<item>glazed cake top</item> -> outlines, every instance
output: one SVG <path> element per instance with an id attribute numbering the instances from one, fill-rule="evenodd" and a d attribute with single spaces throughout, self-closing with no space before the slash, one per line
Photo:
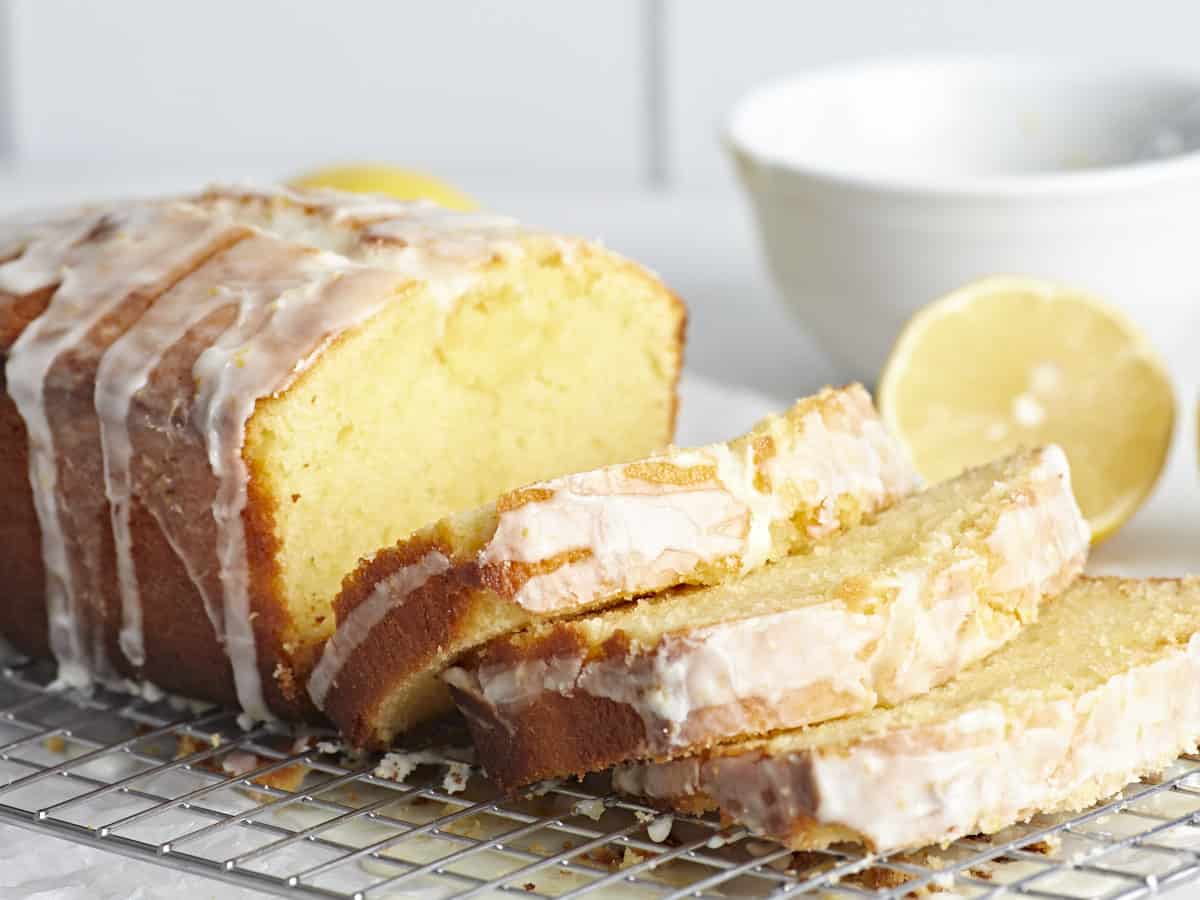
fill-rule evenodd
<path id="1" fill-rule="evenodd" d="M 206 547 L 196 547 L 186 524 L 158 514 L 159 523 L 191 573 L 232 665 L 239 699 L 247 714 L 266 718 L 253 633 L 242 510 L 246 507 L 248 475 L 241 455 L 246 425 L 258 400 L 284 390 L 338 335 L 370 318 L 414 280 L 428 284 L 432 298 L 447 311 L 469 288 L 481 263 L 522 252 L 523 230 L 509 218 L 338 192 L 249 187 L 214 187 L 194 196 L 120 202 L 0 222 L 0 319 L 14 320 L 45 303 L 7 349 L 4 378 L 28 433 L 30 478 L 41 535 L 50 641 L 63 683 L 80 686 L 116 675 L 87 611 L 102 602 L 99 574 L 70 550 L 99 540 L 85 533 L 59 486 L 60 447 L 71 443 L 46 408 L 46 388 L 54 367 L 69 356 L 96 364 L 95 412 L 100 428 L 105 490 L 116 548 L 121 604 L 120 650 L 135 668 L 145 659 L 140 600 L 130 541 L 130 505 L 138 487 L 131 471 L 133 448 L 128 418 L 134 399 L 169 351 L 207 322 L 227 321 L 191 362 L 196 389 L 188 399 L 190 424 L 199 433 L 217 486 L 211 511 L 214 537 Z"/>

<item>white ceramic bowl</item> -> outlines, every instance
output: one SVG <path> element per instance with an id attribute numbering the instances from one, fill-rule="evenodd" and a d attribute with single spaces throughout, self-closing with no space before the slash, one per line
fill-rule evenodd
<path id="1" fill-rule="evenodd" d="M 755 212 L 769 264 L 782 295 L 850 376 L 873 383 L 897 333 L 913 312 L 948 291 L 980 276 L 1002 274 L 1042 276 L 1092 291 L 1125 307 L 1173 362 L 1192 371 L 1200 353 L 1200 77 L 1142 68 L 1013 60 L 918 59 L 862 63 L 806 74 L 762 86 L 743 99 L 732 113 L 726 136 Z"/>

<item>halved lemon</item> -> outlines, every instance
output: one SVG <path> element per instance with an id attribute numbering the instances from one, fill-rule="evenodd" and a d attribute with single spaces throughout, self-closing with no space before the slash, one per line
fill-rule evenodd
<path id="1" fill-rule="evenodd" d="M 424 173 L 384 164 L 365 164 L 327 167 L 298 177 L 290 183 L 298 187 L 323 187 L 361 193 L 380 194 L 407 201 L 425 199 L 447 208 L 457 210 L 472 210 L 479 207 L 472 199 L 448 183 Z"/>
<path id="2" fill-rule="evenodd" d="M 1004 277 L 976 281 L 932 303 L 917 314 L 902 332 L 884 369 L 878 391 L 881 413 L 892 430 L 908 445 L 919 472 L 930 481 L 940 480 L 1017 448 L 1053 442 L 1063 447 L 1071 464 L 1074 492 L 1097 542 L 1111 535 L 1134 513 L 1152 489 L 1164 466 L 1173 431 L 1175 400 L 1165 364 L 1137 326 L 1122 313 L 1094 297 L 1056 284 L 1027 278 Z"/>

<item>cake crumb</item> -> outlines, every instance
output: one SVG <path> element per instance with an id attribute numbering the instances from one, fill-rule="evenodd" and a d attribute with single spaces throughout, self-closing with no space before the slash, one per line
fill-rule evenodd
<path id="1" fill-rule="evenodd" d="M 1062 839 L 1060 835 L 1056 834 L 1050 834 L 1041 839 L 1028 844 L 1023 847 L 1027 851 L 1047 856 L 1051 855 L 1061 848 L 1062 844 Z"/>
<path id="2" fill-rule="evenodd" d="M 861 886 L 874 890 L 879 890 L 897 887 L 911 880 L 912 876 L 898 870 L 873 866 L 862 871 L 846 876 L 846 880 Z"/>
<path id="3" fill-rule="evenodd" d="M 670 815 L 664 815 L 657 818 L 646 826 L 646 831 L 647 835 L 654 843 L 661 843 L 667 840 L 671 833 L 673 826 L 673 817 Z"/>
<path id="4" fill-rule="evenodd" d="M 447 764 L 447 771 L 443 781 L 443 788 L 447 793 L 452 794 L 461 792 L 465 789 L 471 773 L 471 767 L 464 763 L 452 761 Z"/>
<path id="5" fill-rule="evenodd" d="M 446 754 L 432 751 L 395 751 L 385 754 L 373 770 L 373 774 L 377 777 L 404 783 L 420 765 L 446 765 L 446 770 L 441 788 L 447 793 L 452 794 L 465 790 L 473 768 L 467 763 L 446 759 Z M 319 749 L 327 742 L 323 742 L 317 745 Z"/>
<path id="6" fill-rule="evenodd" d="M 756 857 L 764 856 L 779 848 L 778 845 L 763 840 L 748 839 L 743 845 L 749 855 Z"/>
<path id="7" fill-rule="evenodd" d="M 526 795 L 531 798 L 536 797 L 542 797 L 557 787 L 561 783 L 557 780 L 547 780 L 536 784 L 527 790 Z"/>
<path id="8" fill-rule="evenodd" d="M 649 858 L 649 854 L 645 854 L 631 847 L 626 847 L 621 861 L 619 867 L 622 870 L 638 864 Z"/>
<path id="9" fill-rule="evenodd" d="M 618 858 L 614 850 L 610 847 L 606 845 L 582 855 L 587 859 L 600 865 L 609 868 L 616 868 Z"/>
<path id="10" fill-rule="evenodd" d="M 578 815 L 583 815 L 595 821 L 600 820 L 606 809 L 603 800 L 596 798 L 586 799 L 576 801 L 572 807 L 572 813 Z"/>

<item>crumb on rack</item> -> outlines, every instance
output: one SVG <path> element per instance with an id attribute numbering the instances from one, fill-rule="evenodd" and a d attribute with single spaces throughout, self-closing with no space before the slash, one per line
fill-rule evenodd
<path id="1" fill-rule="evenodd" d="M 1062 837 L 1057 834 L 1051 834 L 1022 847 L 1027 851 L 1043 855 L 1052 855 L 1062 847 Z"/>
<path id="2" fill-rule="evenodd" d="M 630 847 L 626 847 L 621 861 L 619 867 L 622 870 L 638 864 L 649 858 L 651 854 L 647 854 Z"/>
<path id="3" fill-rule="evenodd" d="M 572 807 L 572 814 L 581 815 L 596 821 L 600 819 L 604 813 L 606 809 L 604 802 L 598 798 L 590 798 L 576 801 Z"/>

